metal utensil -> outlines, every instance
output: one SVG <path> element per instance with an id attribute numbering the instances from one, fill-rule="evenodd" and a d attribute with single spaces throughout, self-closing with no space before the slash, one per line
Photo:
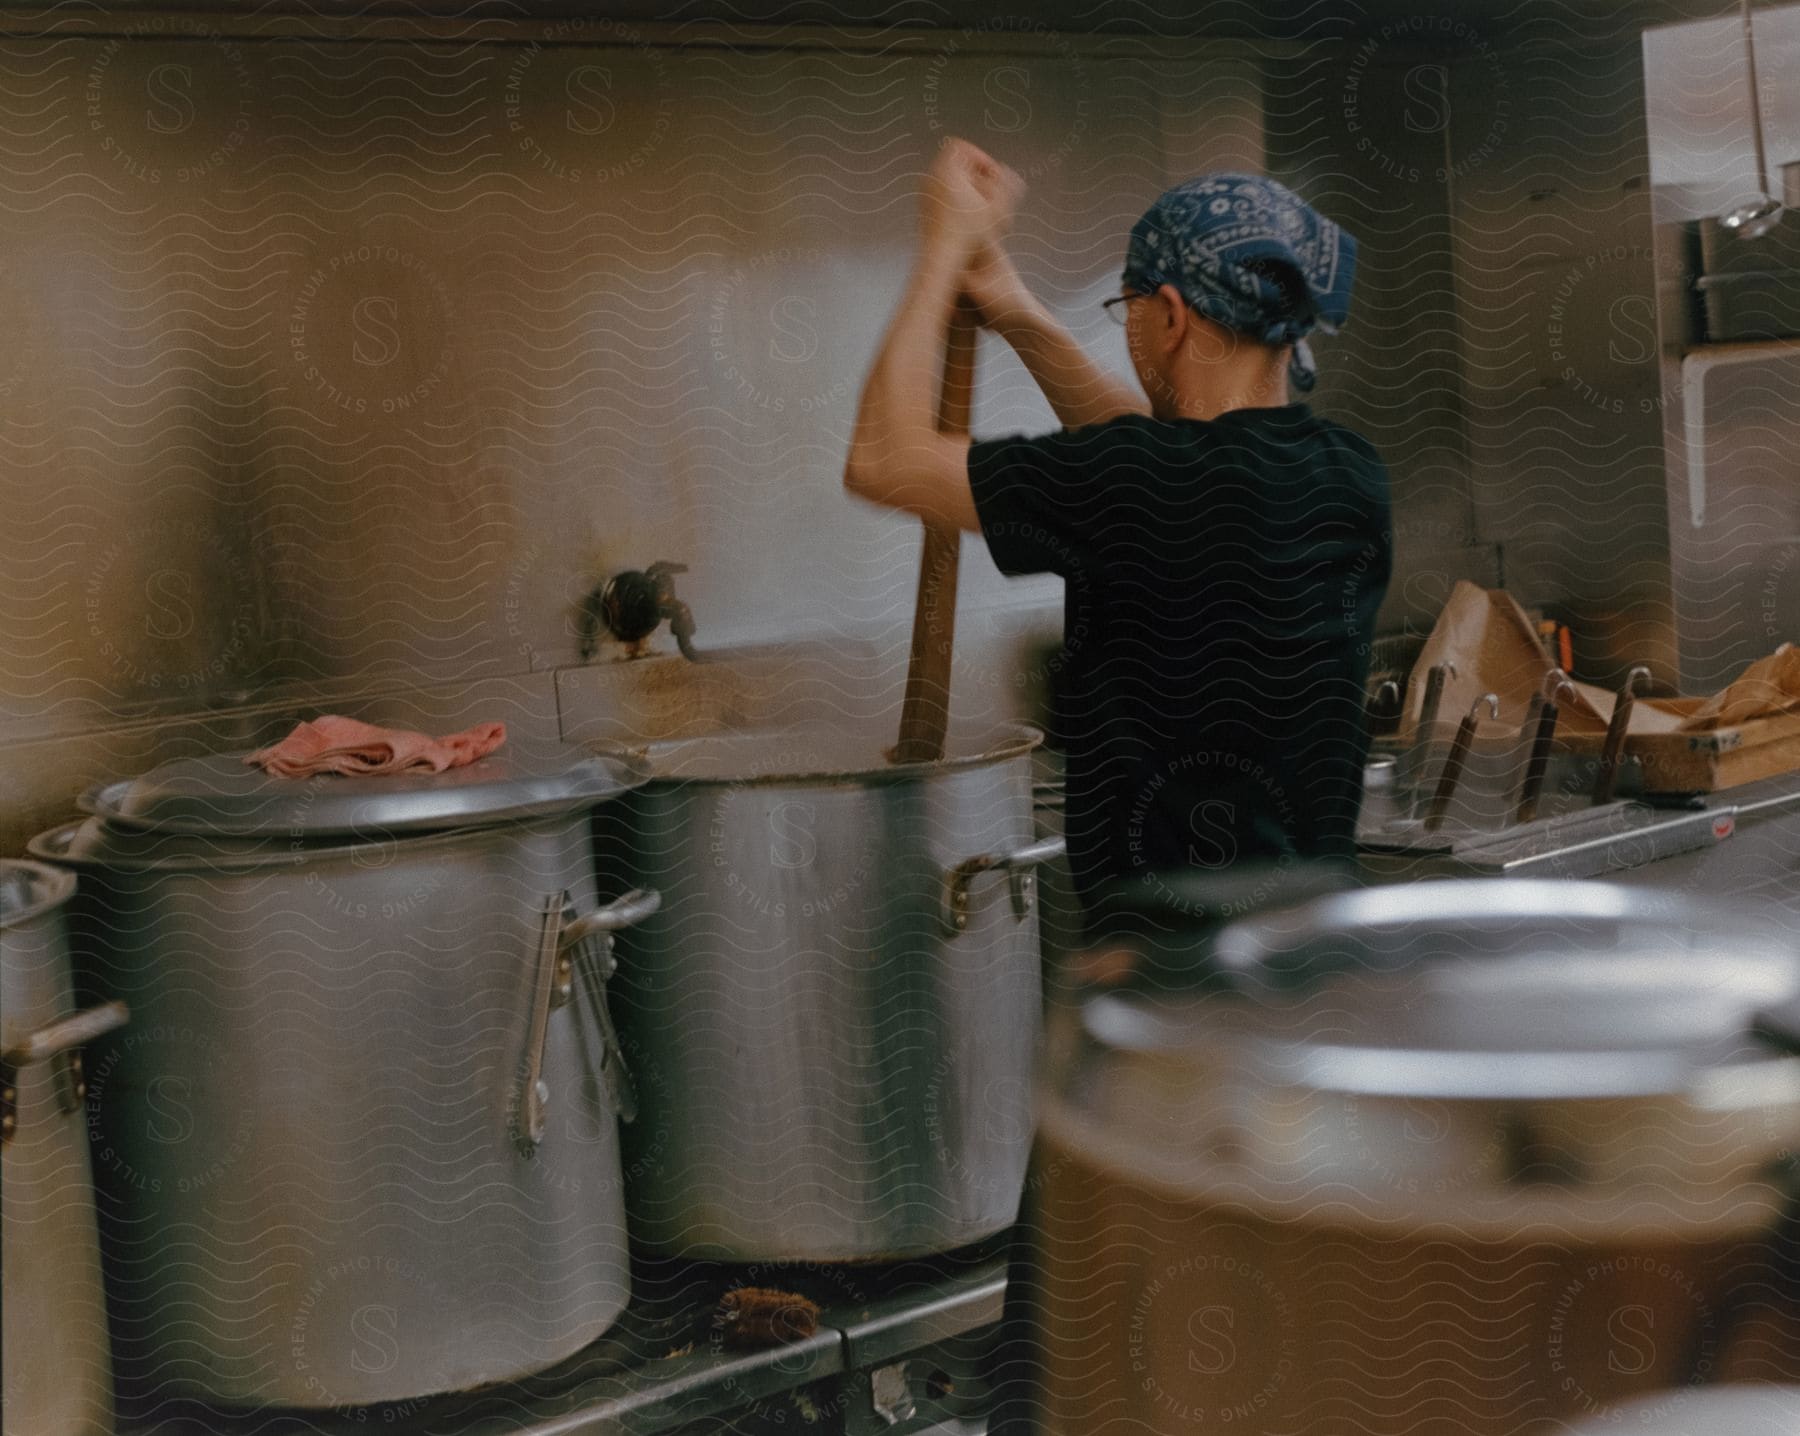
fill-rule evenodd
<path id="1" fill-rule="evenodd" d="M 1754 240 L 1767 235 L 1780 221 L 1785 213 L 1784 203 L 1776 197 L 1769 173 L 1759 92 L 1750 0 L 1742 0 L 1741 9 L 1747 69 L 1747 85 L 1754 146 L 1761 192 L 1759 197 L 1736 208 L 1720 218 L 1721 226 L 1743 239 Z"/>
<path id="2" fill-rule="evenodd" d="M 1477 699 L 1459 725 L 1428 811 L 1424 824 L 1427 831 L 1436 831 L 1447 813 L 1450 802 L 1464 769 L 1477 727 L 1481 708 L 1485 705 L 1494 719 L 1499 717 L 1499 701 L 1497 695 L 1490 691 Z"/>
<path id="3" fill-rule="evenodd" d="M 1422 789 L 1429 762 L 1429 753 L 1448 678 L 1458 675 L 1454 662 L 1445 661 L 1428 669 L 1419 719 L 1415 729 L 1413 742 L 1403 756 L 1396 786 L 1403 792 L 1412 792 L 1415 798 Z"/>
<path id="4" fill-rule="evenodd" d="M 1652 676 L 1648 666 L 1638 665 L 1631 669 L 1616 696 L 1614 708 L 1603 744 L 1592 797 L 1595 806 L 1611 801 L 1637 695 L 1647 687 Z"/>
<path id="5" fill-rule="evenodd" d="M 1515 822 L 1523 824 L 1534 820 L 1548 766 L 1550 752 L 1559 715 L 1556 698 L 1566 691 L 1573 695 L 1575 691 L 1566 674 L 1559 668 L 1553 668 L 1546 677 L 1543 687 L 1532 706 L 1535 711 L 1536 726 L 1532 733 L 1530 750 L 1515 810 Z"/>

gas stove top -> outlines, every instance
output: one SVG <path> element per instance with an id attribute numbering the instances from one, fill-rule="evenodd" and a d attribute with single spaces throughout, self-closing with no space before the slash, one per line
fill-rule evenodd
<path id="1" fill-rule="evenodd" d="M 777 1264 L 737 1265 L 642 1259 L 633 1265 L 633 1301 L 605 1336 L 556 1367 L 520 1381 L 425 1400 L 328 1411 L 227 1410 L 121 1392 L 119 1436 L 346 1436 L 375 1430 L 411 1436 L 650 1436 L 663 1432 L 806 1433 L 810 1436 L 903 1436 L 911 1431 L 976 1429 L 988 1402 L 981 1372 L 983 1350 L 1000 1313 L 1005 1282 L 1004 1237 L 948 1256 L 878 1265 Z M 795 1292 L 819 1304 L 823 1312 L 815 1335 L 779 1347 L 738 1351 L 724 1344 L 714 1320 L 721 1294 L 744 1285 Z"/>

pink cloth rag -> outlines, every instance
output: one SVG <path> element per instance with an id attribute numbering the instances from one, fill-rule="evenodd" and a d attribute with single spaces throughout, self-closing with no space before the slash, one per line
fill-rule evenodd
<path id="1" fill-rule="evenodd" d="M 485 723 L 436 739 L 418 732 L 376 726 L 340 715 L 326 715 L 299 724 L 281 741 L 248 755 L 244 761 L 280 778 L 299 778 L 321 773 L 358 776 L 421 772 L 440 772 L 474 762 L 498 749 L 506 739 L 505 726 L 498 722 Z"/>

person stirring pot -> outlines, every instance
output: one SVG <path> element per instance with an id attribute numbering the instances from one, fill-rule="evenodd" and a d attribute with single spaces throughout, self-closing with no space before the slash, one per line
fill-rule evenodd
<path id="1" fill-rule="evenodd" d="M 852 495 L 981 535 L 1004 575 L 1056 573 L 1065 580 L 1065 633 L 1052 721 L 1067 763 L 1065 818 L 1070 864 L 1089 945 L 1077 979 L 1180 981 L 1193 936 L 1229 913 L 1233 890 L 1256 902 L 1318 890 L 1320 876 L 1350 863 L 1367 745 L 1362 705 L 1376 616 L 1390 580 L 1392 542 L 1387 469 L 1369 440 L 1291 398 L 1317 382 L 1308 336 L 1346 321 L 1356 264 L 1355 239 L 1274 180 L 1247 174 L 1202 175 L 1163 192 L 1130 230 L 1119 294 L 1104 305 L 1122 325 L 1141 394 L 1094 361 L 1025 286 L 1001 244 L 1025 189 L 1019 175 L 969 142 L 947 140 L 922 183 L 918 258 L 863 388 L 843 481 Z M 1049 402 L 1060 427 L 1049 434 L 975 441 L 938 432 L 934 412 L 945 334 L 960 293 L 977 306 L 983 326 L 1009 342 Z M 1016 1229 L 995 1376 L 1001 1399 L 991 1430 L 1013 1436 L 1034 1426 L 1030 1199 Z M 1178 933 L 1156 962 L 1155 931 Z"/>
<path id="2" fill-rule="evenodd" d="M 1346 319 L 1357 251 L 1353 238 L 1273 180 L 1244 174 L 1207 175 L 1168 189 L 1131 228 L 1120 291 L 1105 307 L 1122 322 L 1141 395 L 1092 360 L 1025 286 L 1000 244 L 1025 187 L 1015 173 L 966 141 L 946 141 L 923 182 L 919 257 L 864 387 L 843 481 L 853 495 L 982 534 L 998 569 L 1010 576 L 1052 572 L 1065 579 L 1065 637 L 1053 723 L 1067 762 L 1066 822 L 1070 864 L 1090 935 L 1104 931 L 1114 902 L 1140 907 L 1174 872 L 1350 861 L 1368 739 L 1362 709 L 1375 616 L 1389 583 L 1391 540 L 1387 469 L 1368 439 L 1289 398 L 1316 383 L 1308 336 Z M 946 328 L 959 292 L 974 301 L 984 326 L 1010 342 L 1063 425 L 1048 435 L 971 441 L 935 429 L 936 387 Z"/>

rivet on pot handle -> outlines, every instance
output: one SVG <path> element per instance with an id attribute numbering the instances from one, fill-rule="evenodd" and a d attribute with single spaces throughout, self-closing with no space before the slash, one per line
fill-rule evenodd
<path id="1" fill-rule="evenodd" d="M 10 1142 L 17 1125 L 18 1074 L 21 1068 L 54 1059 L 61 1059 L 61 1105 L 66 1112 L 77 1111 L 86 1094 L 79 1049 L 86 1044 L 124 1025 L 130 1016 L 126 1003 L 115 1000 L 59 1019 L 31 1033 L 22 1042 L 0 1054 L 0 1136 L 0 1142 Z"/>
<path id="2" fill-rule="evenodd" d="M 636 889 L 591 913 L 576 917 L 570 908 L 564 914 L 564 944 L 583 971 L 581 975 L 603 1037 L 602 1076 L 610 1101 L 622 1121 L 634 1121 L 638 1110 L 636 1094 L 606 1000 L 605 984 L 616 970 L 612 935 L 618 930 L 641 923 L 661 909 L 661 894 L 653 889 Z"/>
<path id="3" fill-rule="evenodd" d="M 1064 837 L 1058 835 L 1041 839 L 1006 854 L 985 854 L 966 859 L 945 873 L 944 924 L 951 933 L 965 932 L 969 922 L 970 884 L 982 873 L 999 870 L 1009 873 L 1011 897 L 1015 918 L 1022 920 L 1032 912 L 1035 896 L 1035 867 L 1062 856 L 1067 849 Z"/>

